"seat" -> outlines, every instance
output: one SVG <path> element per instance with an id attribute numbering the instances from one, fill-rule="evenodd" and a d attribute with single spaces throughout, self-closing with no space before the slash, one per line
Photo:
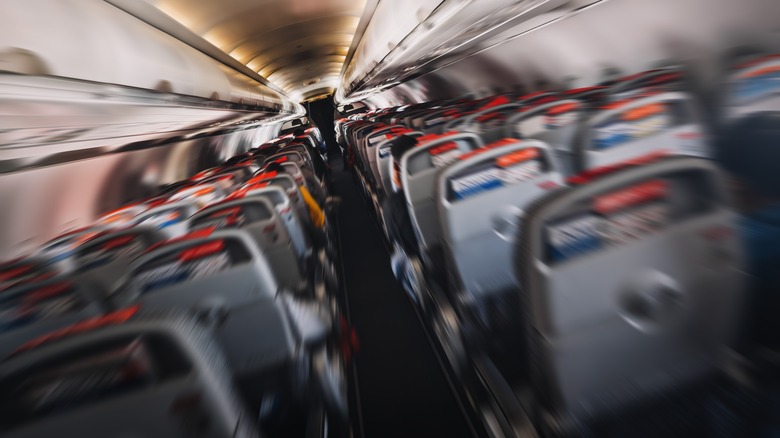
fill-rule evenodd
<path id="1" fill-rule="evenodd" d="M 302 222 L 306 221 L 310 221 L 309 211 L 302 196 L 298 185 L 292 175 L 286 174 L 278 174 L 280 175 L 269 176 L 263 179 L 262 182 L 267 182 L 269 186 L 280 187 L 288 196 L 296 212 L 298 217 Z"/>
<path id="2" fill-rule="evenodd" d="M 7 357 L 26 342 L 50 332 L 70 325 L 82 319 L 101 315 L 109 309 L 87 284 L 71 278 L 55 277 L 43 281 L 17 285 L 2 292 L 0 296 L 0 314 L 3 318 L 0 322 L 0 359 Z"/>
<path id="3" fill-rule="evenodd" d="M 208 419 L 208 436 L 215 438 L 256 438 L 260 436 L 252 416 L 238 398 L 238 391 L 226 366 L 224 357 L 209 332 L 190 318 L 175 313 L 139 316 L 137 308 L 128 308 L 102 316 L 84 320 L 59 331 L 51 332 L 25 345 L 24 350 L 0 365 L 0 385 L 3 389 L 0 405 L 3 435 L 8 437 L 69 436 L 96 438 L 111 436 L 164 437 L 201 434 L 197 424 L 187 420 L 194 416 Z"/>
<path id="4" fill-rule="evenodd" d="M 171 243 L 148 253 L 133 264 L 121 287 L 114 296 L 118 305 L 140 305 L 142 312 L 150 314 L 178 309 L 195 316 L 212 330 L 226 357 L 228 365 L 235 379 L 248 389 L 247 397 L 262 404 L 264 398 L 275 405 L 286 397 L 284 382 L 291 383 L 285 388 L 297 390 L 297 398 L 293 400 L 294 406 L 309 406 L 314 403 L 311 398 L 335 404 L 338 412 L 347 412 L 343 386 L 332 379 L 343 381 L 343 373 L 316 363 L 318 356 L 331 363 L 333 351 L 329 347 L 334 342 L 336 311 L 330 307 L 282 289 L 274 277 L 274 272 L 264 250 L 245 229 L 221 229 L 209 235 Z M 251 403 L 258 410 L 260 405 Z"/>
<path id="5" fill-rule="evenodd" d="M 392 176 L 392 158 L 390 146 L 390 142 L 392 138 L 385 141 L 378 143 L 374 150 L 374 156 L 371 161 L 372 171 L 374 173 L 379 193 L 384 196 L 392 192 L 392 184 L 391 180 Z M 403 132 L 398 131 L 395 136 L 406 135 L 417 138 L 423 135 L 421 132 L 408 130 Z"/>
<path id="6" fill-rule="evenodd" d="M 565 185 L 549 147 L 540 141 L 507 139 L 487 146 L 484 152 L 473 155 L 442 170 L 436 181 L 437 204 L 442 230 L 442 245 L 447 259 L 452 265 L 450 271 L 457 276 L 453 284 L 482 310 L 481 315 L 487 313 L 488 303 L 503 300 L 500 296 L 514 293 L 519 285 L 515 277 L 513 256 L 518 234 L 518 226 L 524 211 L 533 201 L 551 190 Z M 488 326 L 490 321 L 482 321 Z"/>
<path id="7" fill-rule="evenodd" d="M 186 199 L 175 202 L 167 202 L 152 208 L 137 216 L 133 224 L 137 226 L 144 225 L 148 225 L 162 232 L 166 238 L 174 238 L 182 236 L 188 232 L 188 220 L 190 216 L 196 212 L 199 208 L 195 201 L 191 199 Z"/>
<path id="8" fill-rule="evenodd" d="M 507 137 L 527 139 L 536 139 L 544 142 L 552 148 L 560 169 L 564 176 L 571 176 L 574 172 L 573 150 L 580 123 L 586 116 L 587 107 L 579 100 L 565 99 L 539 105 L 525 111 L 519 112 L 508 119 L 504 127 L 504 132 Z"/>
<path id="9" fill-rule="evenodd" d="M 263 369 L 283 363 L 295 351 L 294 336 L 281 300 L 276 300 L 281 290 L 268 259 L 249 233 L 234 228 L 214 231 L 210 236 L 179 241 L 157 248 L 135 262 L 114 297 L 117 307 L 139 304 L 145 312 L 179 309 L 197 316 L 213 327 L 233 371 L 236 376 L 251 375 Z M 263 336 L 247 336 L 250 332 Z"/>
<path id="10" fill-rule="evenodd" d="M 609 88 L 605 86 L 600 86 L 596 85 L 571 89 L 564 92 L 565 99 L 571 99 L 576 100 L 585 105 L 588 112 L 600 108 L 608 103 L 608 98 Z"/>
<path id="11" fill-rule="evenodd" d="M 708 158 L 711 154 L 705 138 L 701 115 L 697 111 L 690 96 L 684 93 L 669 92 L 652 95 L 614 104 L 592 115 L 588 120 L 581 124 L 575 143 L 574 169 L 576 173 L 589 169 L 602 167 L 659 152 L 675 155 L 682 155 Z"/>
<path id="12" fill-rule="evenodd" d="M 185 200 L 193 200 L 199 209 L 211 203 L 216 202 L 226 197 L 230 190 L 219 183 L 213 182 L 208 184 L 200 183 L 193 186 L 182 189 L 169 197 L 169 202 L 173 202 Z"/>
<path id="13" fill-rule="evenodd" d="M 283 221 L 271 203 L 265 199 L 252 197 L 226 201 L 203 209 L 190 218 L 190 232 L 205 229 L 221 230 L 229 228 L 236 228 L 246 232 L 262 250 L 264 256 L 270 266 L 276 280 L 282 288 L 292 291 L 301 291 L 304 286 L 303 268 L 292 244 L 291 238 Z"/>
<path id="14" fill-rule="evenodd" d="M 303 260 L 309 257 L 312 251 L 311 244 L 308 240 L 292 201 L 285 190 L 285 189 L 279 186 L 272 186 L 269 181 L 268 185 L 261 184 L 254 186 L 249 186 L 242 194 L 243 197 L 250 198 L 259 197 L 268 200 L 274 207 L 284 222 L 291 239 L 294 248 L 299 257 Z"/>
<path id="15" fill-rule="evenodd" d="M 775 55 L 765 55 L 757 57 L 733 68 L 724 80 L 724 88 L 725 92 L 722 98 L 725 109 L 723 116 L 726 121 L 732 121 L 755 112 L 766 111 L 777 111 L 780 107 L 780 88 L 778 78 L 780 74 L 780 59 Z"/>
<path id="16" fill-rule="evenodd" d="M 283 152 L 293 151 L 299 153 L 309 165 L 314 170 L 314 158 L 312 154 L 317 152 L 313 152 L 309 149 L 304 144 L 300 143 L 291 143 L 283 148 L 282 151 Z M 322 161 L 322 157 L 318 157 L 319 160 Z M 317 173 L 317 174 L 319 178 L 319 174 Z"/>
<path id="17" fill-rule="evenodd" d="M 504 137 L 504 123 L 523 107 L 518 103 L 509 103 L 488 108 L 475 112 L 471 113 L 450 121 L 445 124 L 443 129 L 445 132 L 454 130 L 461 132 L 467 132 L 476 134 L 480 136 L 485 144 L 497 141 Z"/>
<path id="18" fill-rule="evenodd" d="M 362 155 L 361 157 L 365 171 L 365 175 L 370 184 L 371 188 L 376 191 L 375 181 L 372 164 L 371 164 L 375 155 L 375 149 L 379 144 L 384 142 L 395 133 L 408 130 L 405 127 L 397 125 L 387 125 L 374 131 L 367 135 L 363 142 L 363 146 L 361 150 Z"/>
<path id="19" fill-rule="evenodd" d="M 445 127 L 448 122 L 461 116 L 468 110 L 452 107 L 426 111 L 413 119 L 411 125 L 413 129 L 422 131 L 428 134 L 440 134 L 446 132 Z"/>
<path id="20" fill-rule="evenodd" d="M 272 162 L 277 162 L 282 164 L 287 163 L 293 163 L 300 167 L 308 167 L 311 171 L 311 167 L 302 154 L 296 151 L 288 150 L 282 150 L 275 154 L 266 157 L 263 164 L 266 164 Z"/>
<path id="21" fill-rule="evenodd" d="M 538 416 L 562 425 L 581 424 L 616 415 L 625 409 L 690 385 L 713 379 L 725 363 L 724 349 L 734 340 L 744 299 L 745 274 L 741 269 L 743 257 L 738 235 L 736 214 L 727 203 L 723 182 L 718 170 L 710 161 L 688 157 L 671 157 L 642 166 L 628 167 L 547 195 L 527 209 L 522 223 L 515 265 L 521 288 L 521 308 L 528 346 L 529 381 L 541 409 Z"/>
<path id="22" fill-rule="evenodd" d="M 111 229 L 112 225 L 96 225 L 82 228 L 62 234 L 47 242 L 37 249 L 32 256 L 46 264 L 47 268 L 62 274 L 71 274 L 77 267 L 74 258 L 76 249 L 83 243 L 102 232 Z"/>
<path id="23" fill-rule="evenodd" d="M 418 145 L 404 153 L 401 159 L 400 169 L 404 195 L 409 206 L 409 212 L 420 247 L 420 253 L 425 254 L 428 249 L 432 249 L 440 243 L 440 225 L 437 212 L 437 201 L 435 197 L 435 187 L 436 177 L 439 170 L 453 163 L 463 154 L 481 147 L 482 143 L 477 135 L 465 133 L 447 133 L 442 135 L 431 135 L 418 138 Z"/>
<path id="24" fill-rule="evenodd" d="M 609 97 L 611 101 L 619 101 L 633 98 L 647 92 L 661 92 L 680 91 L 684 89 L 684 68 L 680 65 L 667 65 L 665 66 L 631 75 L 618 79 L 609 89 Z"/>
<path id="25" fill-rule="evenodd" d="M 76 249 L 75 259 L 76 267 L 75 274 L 87 281 L 106 295 L 115 289 L 117 280 L 125 273 L 129 265 L 147 250 L 165 240 L 167 235 L 152 226 L 146 225 L 138 225 L 133 227 L 105 232 L 88 241 Z"/>

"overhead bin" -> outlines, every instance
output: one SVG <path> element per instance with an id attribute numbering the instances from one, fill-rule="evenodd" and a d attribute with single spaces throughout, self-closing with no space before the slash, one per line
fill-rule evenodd
<path id="1" fill-rule="evenodd" d="M 191 96 L 263 108 L 271 108 L 279 112 L 302 113 L 302 109 L 283 95 L 281 91 L 225 64 L 130 15 L 106 2 L 82 2 L 71 4 L 48 0 L 5 2 L 0 20 L 0 40 L 5 48 L 0 53 L 0 70 L 21 74 L 53 76 Z M 68 41 L 64 47 L 61 41 Z"/>
<path id="2" fill-rule="evenodd" d="M 452 61 L 475 52 L 479 47 L 479 42 L 509 27 L 566 4 L 570 0 L 443 0 L 428 0 L 424 1 L 405 0 L 379 3 L 351 59 L 347 60 L 340 85 L 335 95 L 336 102 L 346 104 L 361 100 L 370 95 L 392 87 L 430 67 L 431 63 Z"/>
<path id="3" fill-rule="evenodd" d="M 50 0 L 16 1 L 4 2 L 0 22 L 0 91 L 0 109 L 14 116 L 0 119 L 0 173 L 89 158 L 101 155 L 142 149 L 211 136 L 249 130 L 262 133 L 267 126 L 304 113 L 303 108 L 256 73 L 223 54 L 226 59 L 187 44 L 106 2 L 80 2 L 68 5 Z"/>

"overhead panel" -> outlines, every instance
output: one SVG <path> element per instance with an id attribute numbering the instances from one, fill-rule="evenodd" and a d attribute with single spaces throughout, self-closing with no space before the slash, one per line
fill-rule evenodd
<path id="1" fill-rule="evenodd" d="M 145 0 L 155 7 L 286 92 L 293 100 L 304 100 L 333 92 L 339 81 L 339 74 L 352 44 L 354 35 L 367 3 L 378 0 L 237 0 L 205 1 L 178 0 Z"/>
<path id="2" fill-rule="evenodd" d="M 433 70 L 442 65 L 472 55 L 485 48 L 488 41 L 506 30 L 520 25 L 555 10 L 574 10 L 581 7 L 581 0 L 396 0 L 380 2 L 361 36 L 353 55 L 347 60 L 335 98 L 341 104 L 357 102 Z M 586 0 L 586 3 L 596 3 L 603 0 Z"/>

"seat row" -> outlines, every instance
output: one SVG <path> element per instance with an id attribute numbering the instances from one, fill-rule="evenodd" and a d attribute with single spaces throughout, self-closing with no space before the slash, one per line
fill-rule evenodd
<path id="1" fill-rule="evenodd" d="M 336 245 L 330 239 L 329 216 L 322 161 L 313 127 L 308 132 L 278 138 L 160 190 L 152 196 L 103 215 L 93 225 L 59 236 L 29 255 L 1 264 L 0 386 L 4 386 L 2 433 L 6 436 L 113 436 L 117 431 L 134 436 L 339 436 L 349 432 L 346 373 L 354 337 L 341 312 L 337 297 Z"/>
<path id="2" fill-rule="evenodd" d="M 505 434 L 516 434 L 519 423 L 529 424 L 538 433 L 549 436 L 607 433 L 628 412 L 689 391 L 727 387 L 734 391 L 747 391 L 725 376 L 732 367 L 748 297 L 743 235 L 716 157 L 721 130 L 711 127 L 694 94 L 688 91 L 687 72 L 677 66 L 643 72 L 593 87 L 557 92 L 547 91 L 521 96 L 511 93 L 478 100 L 464 99 L 374 110 L 337 121 L 337 137 L 358 184 L 394 252 L 391 263 L 396 276 L 437 337 L 455 375 L 473 392 L 485 396 L 473 406 L 492 425 L 498 415 Z M 720 127 L 769 111 L 778 111 L 777 57 L 757 54 L 729 69 Z M 718 427 L 706 412 L 683 421 L 712 432 Z"/>

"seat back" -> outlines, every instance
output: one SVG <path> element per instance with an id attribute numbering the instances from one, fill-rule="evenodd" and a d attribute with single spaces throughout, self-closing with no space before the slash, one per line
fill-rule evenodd
<path id="1" fill-rule="evenodd" d="M 442 108 L 434 110 L 430 110 L 415 118 L 412 124 L 413 129 L 421 131 L 430 134 L 438 134 L 446 132 L 445 128 L 447 123 L 454 119 L 461 117 L 463 113 L 461 110 L 454 108 Z"/>
<path id="2" fill-rule="evenodd" d="M 312 153 L 318 153 L 314 152 L 305 145 L 300 143 L 293 143 L 283 148 L 283 152 L 296 152 L 300 154 L 304 159 L 308 163 L 313 163 L 313 158 Z"/>
<path id="3" fill-rule="evenodd" d="M 177 314 L 139 316 L 137 308 L 129 308 L 100 317 L 85 320 L 31 342 L 26 349 L 0 365 L 0 385 L 3 389 L 0 399 L 2 434 L 7 437 L 64 436 L 95 438 L 114 436 L 138 437 L 205 436 L 215 438 L 258 437 L 258 431 L 239 399 L 223 355 L 209 332 L 190 318 Z M 191 422 L 193 414 L 203 419 L 201 413 L 208 413 L 208 433 L 203 435 L 197 424 Z"/>
<path id="4" fill-rule="evenodd" d="M 198 208 L 194 200 L 187 199 L 181 201 L 165 203 L 150 209 L 136 217 L 135 223 L 136 227 L 142 225 L 151 227 L 163 233 L 166 238 L 174 238 L 179 237 L 187 233 L 189 228 L 188 223 L 190 216 L 196 212 Z"/>
<path id="5" fill-rule="evenodd" d="M 411 132 L 410 130 L 402 126 L 395 125 L 379 133 L 373 134 L 367 139 L 367 146 L 365 151 L 366 159 L 366 171 L 374 191 L 379 191 L 382 189 L 381 185 L 378 161 L 377 160 L 377 150 L 387 143 L 393 138 L 399 135 Z"/>
<path id="6" fill-rule="evenodd" d="M 117 280 L 123 276 L 131 263 L 148 249 L 154 245 L 165 240 L 165 235 L 152 227 L 143 225 L 105 233 L 93 239 L 77 248 L 75 257 L 76 265 L 76 274 L 86 279 L 106 294 L 115 289 Z"/>
<path id="7" fill-rule="evenodd" d="M 293 201 L 297 202 L 289 192 L 294 187 L 297 194 L 299 185 L 308 187 L 307 183 L 300 166 L 290 161 L 283 161 L 279 163 L 283 169 L 283 173 L 269 172 L 262 170 L 256 173 L 254 177 L 247 182 L 247 185 L 263 181 L 270 181 L 273 185 L 280 184 L 285 188 Z M 289 175 L 290 179 L 282 178 Z"/>
<path id="8" fill-rule="evenodd" d="M 439 170 L 455 162 L 461 154 L 474 150 L 482 146 L 481 140 L 475 134 L 461 133 L 449 133 L 439 136 L 431 136 L 419 137 L 420 144 L 408 151 L 402 156 L 400 168 L 402 184 L 411 219 L 422 252 L 428 248 L 432 248 L 440 242 L 440 227 L 435 196 L 435 188 L 436 176 Z"/>
<path id="9" fill-rule="evenodd" d="M 123 287 L 116 299 L 142 302 L 148 308 L 192 308 L 214 296 L 218 297 L 232 308 L 257 300 L 273 300 L 279 288 L 271 266 L 254 239 L 246 232 L 234 229 L 216 230 L 208 236 L 181 240 L 154 249 L 134 262 L 123 282 Z M 117 304 L 123 305 L 128 303 L 123 301 Z"/>
<path id="10" fill-rule="evenodd" d="M 378 127 L 380 127 L 384 124 L 376 122 L 368 122 L 362 125 L 358 125 L 355 129 L 351 131 L 350 144 L 355 150 L 356 155 L 359 155 L 359 146 L 362 139 L 371 132 Z"/>
<path id="11" fill-rule="evenodd" d="M 253 197 L 227 201 L 204 209 L 193 215 L 190 221 L 191 232 L 207 228 L 219 230 L 230 228 L 236 228 L 245 231 L 253 238 L 271 267 L 275 278 L 281 287 L 292 291 L 299 290 L 303 281 L 300 263 L 287 230 L 282 219 L 272 204 L 265 199 Z"/>
<path id="12" fill-rule="evenodd" d="M 390 143 L 392 139 L 391 139 L 377 145 L 374 151 L 374 159 L 372 162 L 375 168 L 377 184 L 380 191 L 386 195 L 392 192 L 392 161 L 391 147 Z M 408 135 L 414 137 L 420 137 L 424 134 L 418 131 L 406 131 L 397 135 Z"/>
<path id="13" fill-rule="evenodd" d="M 8 289 L 25 284 L 32 283 L 37 283 L 53 277 L 59 274 L 59 271 L 49 264 L 46 258 L 29 255 L 0 263 L 0 293 Z"/>
<path id="14" fill-rule="evenodd" d="M 394 126 L 381 124 L 376 128 L 370 131 L 362 138 L 361 138 L 357 148 L 358 154 L 362 169 L 366 172 L 370 171 L 368 155 L 370 150 L 372 151 L 374 146 L 385 139 L 385 134 L 394 129 Z"/>
<path id="15" fill-rule="evenodd" d="M 443 247 L 448 259 L 454 263 L 460 285 L 473 296 L 479 297 L 487 294 L 500 293 L 516 289 L 518 284 L 515 278 L 513 255 L 516 242 L 519 222 L 526 207 L 537 198 L 549 191 L 564 184 L 548 146 L 539 141 L 508 139 L 480 153 L 458 162 L 443 170 L 437 180 L 438 207 L 443 235 Z"/>
<path id="16" fill-rule="evenodd" d="M 452 120 L 446 123 L 443 128 L 445 132 L 453 130 L 472 133 L 479 135 L 485 144 L 494 142 L 504 137 L 504 124 L 515 114 L 520 110 L 521 106 L 519 103 L 508 103 L 484 109 Z"/>
<path id="17" fill-rule="evenodd" d="M 285 150 L 272 155 L 266 157 L 264 163 L 276 162 L 283 165 L 287 163 L 293 163 L 299 167 L 310 167 L 310 165 L 299 152 L 290 150 Z"/>
<path id="18" fill-rule="evenodd" d="M 299 257 L 303 259 L 310 254 L 311 248 L 292 201 L 288 195 L 286 190 L 279 186 L 272 186 L 269 181 L 268 185 L 250 187 L 245 191 L 244 196 L 248 198 L 260 197 L 269 201 L 274 207 L 282 219 L 290 236 L 294 248 Z"/>
<path id="19" fill-rule="evenodd" d="M 716 167 L 707 160 L 685 157 L 675 157 L 609 174 L 586 184 L 563 189 L 547 195 L 528 209 L 521 227 L 516 263 L 528 340 L 531 372 L 529 379 L 541 403 L 548 411 L 583 418 L 597 417 L 677 387 L 708 378 L 723 362 L 722 347 L 734 339 L 744 297 L 745 277 L 735 211 L 727 205 L 721 177 Z"/>
<path id="20" fill-rule="evenodd" d="M 583 124 L 575 145 L 575 171 L 580 172 L 589 169 L 606 166 L 632 159 L 656 152 L 699 157 L 709 157 L 711 153 L 705 141 L 702 118 L 693 105 L 692 99 L 685 93 L 668 92 L 639 98 L 625 103 L 619 103 L 595 114 Z"/>
<path id="21" fill-rule="evenodd" d="M 609 95 L 608 97 L 609 87 L 596 85 L 567 90 L 563 93 L 566 99 L 573 99 L 578 101 L 585 105 L 587 111 L 591 111 L 600 108 L 608 103 Z"/>
<path id="22" fill-rule="evenodd" d="M 574 146 L 579 124 L 586 116 L 587 107 L 577 100 L 566 99 L 539 105 L 526 111 L 520 112 L 509 118 L 505 124 L 504 131 L 506 136 L 527 139 L 537 139 L 543 141 L 551 147 L 559 166 L 560 171 L 566 176 L 574 174 Z"/>
<path id="23" fill-rule="evenodd" d="M 753 60 L 731 72 L 724 87 L 726 91 L 724 98 L 725 114 L 726 121 L 733 120 L 755 112 L 780 110 L 780 55 L 768 55 Z"/>
<path id="24" fill-rule="evenodd" d="M 95 317 L 104 313 L 107 309 L 104 303 L 100 302 L 86 284 L 70 279 L 60 277 L 27 284 L 21 284 L 3 291 L 0 297 L 0 359 L 5 358 L 24 343 L 44 334 L 67 326 L 85 318 Z"/>
<path id="25" fill-rule="evenodd" d="M 199 182 L 197 185 L 182 189 L 174 194 L 169 199 L 170 202 L 176 202 L 186 200 L 191 200 L 195 202 L 198 207 L 203 207 L 214 202 L 217 202 L 227 196 L 228 191 L 221 184 L 213 183 L 204 184 Z"/>
<path id="26" fill-rule="evenodd" d="M 100 233 L 112 228 L 111 226 L 101 225 L 96 225 L 83 228 L 65 233 L 47 242 L 35 251 L 34 257 L 42 261 L 50 269 L 59 273 L 66 274 L 74 272 L 77 267 L 75 259 L 76 251 L 79 246 Z"/>
<path id="27" fill-rule="evenodd" d="M 116 295 L 116 304 L 123 305 L 137 303 L 146 311 L 184 310 L 212 323 L 233 370 L 238 374 L 251 374 L 265 368 L 271 363 L 275 364 L 287 357 L 289 350 L 286 344 L 278 341 L 289 338 L 289 327 L 281 322 L 287 321 L 281 299 L 277 299 L 279 288 L 271 265 L 254 238 L 244 230 L 226 229 L 216 231 L 208 236 L 173 243 L 153 250 L 133 264 L 123 286 Z"/>
<path id="28" fill-rule="evenodd" d="M 633 98 L 643 93 L 650 91 L 662 92 L 663 91 L 682 91 L 684 77 L 682 67 L 678 65 L 673 65 L 642 72 L 628 76 L 618 80 L 609 88 L 609 97 L 611 101 L 618 101 Z"/>
<path id="29" fill-rule="evenodd" d="M 280 187 L 288 196 L 297 214 L 298 219 L 302 221 L 309 220 L 309 212 L 305 202 L 300 192 L 300 189 L 293 176 L 286 174 L 280 174 L 263 180 L 266 182 L 272 187 Z"/>

